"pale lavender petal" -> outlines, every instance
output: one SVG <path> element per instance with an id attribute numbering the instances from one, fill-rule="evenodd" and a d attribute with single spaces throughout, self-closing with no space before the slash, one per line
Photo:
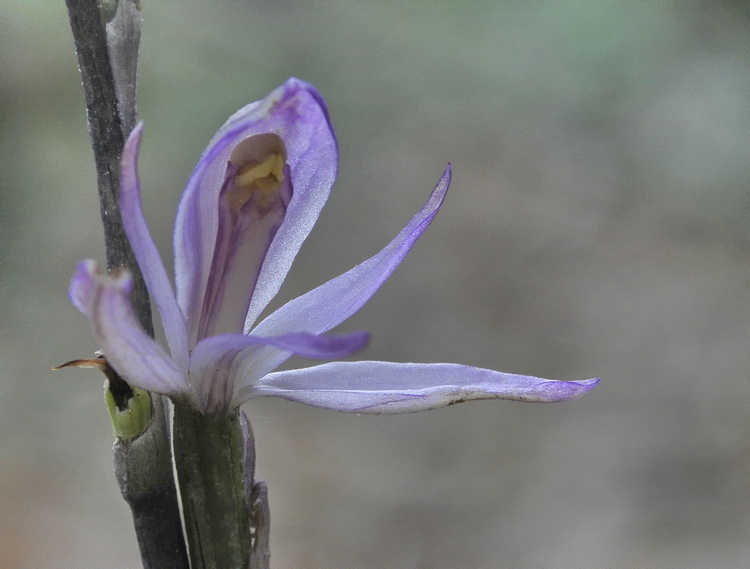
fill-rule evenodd
<path id="1" fill-rule="evenodd" d="M 288 207 L 286 216 L 271 245 L 260 273 L 245 322 L 245 331 L 248 332 L 260 314 L 278 292 L 301 246 L 313 227 L 327 199 L 336 177 L 338 166 L 338 150 L 337 143 L 324 100 L 312 85 L 292 78 L 283 86 L 297 101 L 284 111 L 284 121 L 281 128 L 289 134 L 279 134 L 286 144 L 293 188 L 292 200 Z"/>
<path id="2" fill-rule="evenodd" d="M 449 164 L 425 205 L 390 243 L 376 255 L 345 273 L 327 282 L 313 290 L 289 302 L 263 320 L 252 332 L 256 335 L 275 335 L 292 330 L 318 334 L 328 331 L 354 314 L 365 304 L 401 263 L 411 248 L 435 217 L 448 189 L 450 181 L 450 166 Z"/>
<path id="3" fill-rule="evenodd" d="M 197 344 L 190 359 L 189 383 L 197 395 L 203 412 L 213 414 L 225 412 L 231 407 L 236 406 L 233 402 L 236 391 L 248 385 L 254 384 L 260 378 L 260 372 L 253 373 L 252 365 L 249 365 L 262 347 L 272 346 L 287 353 L 314 359 L 335 359 L 349 356 L 365 348 L 369 340 L 369 335 L 365 332 L 356 332 L 351 334 L 322 336 L 300 333 L 295 333 L 272 337 L 261 337 L 238 334 L 225 334 L 204 339 Z"/>
<path id="4" fill-rule="evenodd" d="M 554 402 L 574 399 L 593 389 L 600 380 L 596 379 L 565 382 L 500 372 L 456 364 L 422 364 L 363 361 L 359 362 L 334 362 L 304 369 L 276 372 L 263 377 L 253 389 L 244 391 L 245 397 L 273 396 L 333 410 L 355 413 L 386 414 L 404 413 L 428 410 L 471 400 L 498 399 L 533 402 Z"/>
<path id="5" fill-rule="evenodd" d="M 96 274 L 97 266 L 97 261 L 90 259 L 79 262 L 70 283 L 68 292 L 71 303 L 81 312 L 88 317 L 89 316 L 90 300 L 94 294 L 95 284 L 95 279 L 90 276 Z"/>
<path id="6" fill-rule="evenodd" d="M 178 397 L 186 395 L 188 390 L 183 375 L 172 360 L 156 342 L 142 330 L 134 314 L 130 297 L 132 286 L 132 277 L 128 271 L 122 269 L 117 275 L 98 275 L 95 262 L 85 261 L 78 265 L 78 269 L 71 281 L 69 294 L 81 311 L 89 317 L 94 336 L 107 360 L 119 375 L 129 383 L 146 390 Z"/>
<path id="7" fill-rule="evenodd" d="M 219 231 L 206 290 L 197 337 L 202 338 L 228 333 L 237 333 L 242 331 L 254 288 L 269 247 L 285 215 L 292 193 L 288 166 L 278 191 L 269 207 L 252 207 L 253 203 L 248 203 L 237 213 L 225 201 L 219 205 L 220 213 Z"/>
<path id="8" fill-rule="evenodd" d="M 238 351 L 251 346 L 273 346 L 277 348 L 305 358 L 322 359 L 334 359 L 347 357 L 362 350 L 367 346 L 370 337 L 368 333 L 363 331 L 344 334 L 317 335 L 302 333 L 293 333 L 271 337 L 262 337 L 240 334 L 227 334 L 211 337 L 199 342 L 193 352 L 191 359 L 191 371 L 196 369 L 197 362 L 204 358 L 206 353 L 213 353 L 218 355 L 221 351 L 229 352 L 234 350 Z"/>
<path id="9" fill-rule="evenodd" d="M 298 250 L 314 224 L 329 194 L 337 169 L 336 143 L 323 100 L 312 85 L 296 79 L 290 79 L 264 99 L 240 110 L 221 128 L 207 148 L 189 180 L 178 209 L 175 230 L 175 265 L 178 301 L 186 318 L 190 343 L 195 344 L 199 339 L 198 326 L 215 246 L 219 219 L 218 202 L 228 163 L 234 149 L 244 140 L 255 135 L 274 133 L 284 142 L 294 193 L 283 222 L 270 246 L 258 278 L 247 318 L 252 322 L 278 291 Z"/>
<path id="10" fill-rule="evenodd" d="M 187 373 L 189 357 L 185 321 L 178 305 L 170 282 L 160 256 L 151 236 L 143 214 L 137 168 L 137 159 L 142 135 L 143 123 L 139 123 L 132 132 L 125 145 L 121 161 L 120 204 L 124 228 L 135 254 L 136 259 L 144 277 L 148 290 L 160 313 L 167 341 L 173 359 L 183 373 Z"/>

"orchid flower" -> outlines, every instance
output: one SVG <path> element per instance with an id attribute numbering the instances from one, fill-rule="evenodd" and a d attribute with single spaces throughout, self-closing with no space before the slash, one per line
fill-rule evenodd
<path id="1" fill-rule="evenodd" d="M 163 323 L 168 353 L 139 327 L 129 297 L 133 281 L 127 270 L 101 276 L 92 260 L 80 262 L 69 289 L 72 303 L 89 318 L 94 335 L 110 365 L 130 384 L 184 401 L 203 414 L 226 414 L 252 398 L 268 395 L 344 412 L 385 414 L 421 411 L 479 398 L 547 402 L 573 399 L 594 388 L 599 379 L 564 382 L 446 363 L 398 363 L 370 361 L 335 361 L 301 369 L 274 371 L 292 355 L 333 361 L 365 348 L 368 334 L 325 335 L 360 309 L 395 270 L 438 212 L 450 184 L 449 165 L 424 206 L 383 250 L 347 272 L 290 301 L 257 323 L 260 315 L 279 290 L 300 247 L 314 225 L 334 183 L 338 160 L 337 143 L 323 98 L 311 84 L 291 78 L 264 99 L 248 105 L 229 118 L 207 147 L 188 181 L 177 212 L 174 232 L 175 286 L 174 291 L 143 217 L 136 161 L 142 134 L 142 123 L 136 127 L 126 143 L 122 157 L 120 201 L 125 229 Z"/>

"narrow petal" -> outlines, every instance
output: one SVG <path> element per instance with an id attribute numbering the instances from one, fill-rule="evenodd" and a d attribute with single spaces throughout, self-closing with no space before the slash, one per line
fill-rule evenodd
<path id="1" fill-rule="evenodd" d="M 335 359 L 349 356 L 363 349 L 369 341 L 369 335 L 365 332 L 356 332 L 351 334 L 322 336 L 299 333 L 289 334 L 273 337 L 261 337 L 238 334 L 226 334 L 205 339 L 198 343 L 191 356 L 189 377 L 188 381 L 196 394 L 204 413 L 222 413 L 235 406 L 234 397 L 237 390 L 254 383 L 259 379 L 261 372 L 254 373 L 251 363 L 261 348 L 268 346 L 272 346 L 287 353 L 315 359 Z"/>
<path id="2" fill-rule="evenodd" d="M 337 170 L 337 147 L 324 102 L 313 86 L 297 79 L 291 79 L 264 99 L 240 110 L 220 129 L 206 150 L 189 180 L 178 209 L 175 230 L 175 265 L 178 301 L 187 321 L 191 345 L 199 339 L 197 330 L 215 248 L 219 222 L 218 199 L 232 153 L 241 142 L 254 135 L 275 134 L 283 142 L 294 191 L 285 218 L 269 248 L 255 287 L 249 287 L 248 296 L 253 293 L 247 318 L 251 323 L 278 291 L 301 245 L 313 226 L 329 194 Z"/>
<path id="3" fill-rule="evenodd" d="M 160 313 L 167 341 L 172 357 L 184 374 L 188 371 L 188 356 L 187 334 L 184 318 L 179 308 L 170 282 L 160 256 L 151 236 L 143 214 L 137 168 L 137 159 L 142 135 L 143 123 L 139 123 L 132 132 L 124 148 L 121 162 L 120 203 L 124 227 L 145 280 L 148 290 Z"/>
<path id="4" fill-rule="evenodd" d="M 276 372 L 263 377 L 255 388 L 244 392 L 248 397 L 273 396 L 324 408 L 353 413 L 390 414 L 414 412 L 442 407 L 470 400 L 499 399 L 533 402 L 555 402 L 578 398 L 596 386 L 598 379 L 564 382 L 506 373 L 456 364 L 423 364 L 364 361 L 360 362 L 335 362 L 298 370 Z"/>
<path id="5" fill-rule="evenodd" d="M 327 282 L 313 290 L 289 302 L 263 320 L 252 332 L 256 335 L 275 335 L 285 331 L 293 330 L 319 334 L 332 329 L 355 313 L 363 306 L 398 267 L 414 244 L 434 219 L 444 199 L 450 183 L 450 166 L 448 166 L 427 202 L 423 207 L 388 245 L 376 255 L 345 273 Z"/>
<path id="6" fill-rule="evenodd" d="M 79 309 L 89 317 L 94 336 L 111 367 L 128 383 L 146 390 L 173 396 L 184 396 L 188 389 L 183 375 L 172 360 L 156 342 L 142 330 L 134 314 L 130 298 L 132 287 L 132 276 L 125 269 L 114 275 L 97 275 L 96 262 L 84 260 L 79 266 L 71 281 L 69 295 Z"/>
<path id="7" fill-rule="evenodd" d="M 97 262 L 91 259 L 80 261 L 70 282 L 69 291 L 69 298 L 72 304 L 81 312 L 89 318 L 90 306 L 90 300 L 94 295 L 95 283 L 96 279 L 91 277 L 97 272 Z"/>

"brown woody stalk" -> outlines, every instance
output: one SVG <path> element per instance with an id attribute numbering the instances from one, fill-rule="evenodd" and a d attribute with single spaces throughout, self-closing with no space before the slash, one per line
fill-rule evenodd
<path id="1" fill-rule="evenodd" d="M 125 140 L 135 123 L 135 76 L 140 35 L 140 3 L 136 0 L 118 0 L 101 8 L 96 0 L 66 0 L 84 88 L 89 129 L 96 165 L 101 214 L 104 230 L 107 266 L 109 270 L 126 266 L 134 276 L 133 304 L 141 325 L 153 337 L 153 329 L 148 292 L 123 226 L 118 202 L 120 158 Z M 189 564 L 183 534 L 172 467 L 172 460 L 165 401 L 161 396 L 153 395 L 153 421 L 141 435 L 129 440 L 117 439 L 113 451 L 116 477 L 124 498 L 131 509 L 144 569 L 189 569 Z"/>

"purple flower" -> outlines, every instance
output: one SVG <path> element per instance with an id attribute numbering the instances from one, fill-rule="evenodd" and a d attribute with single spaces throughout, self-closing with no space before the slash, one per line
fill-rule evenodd
<path id="1" fill-rule="evenodd" d="M 111 366 L 130 384 L 186 401 L 205 414 L 222 414 L 257 396 L 274 396 L 334 410 L 359 413 L 395 413 L 419 411 L 474 399 L 504 399 L 545 402 L 573 399 L 594 388 L 598 379 L 573 382 L 553 381 L 454 364 L 395 363 L 370 361 L 337 361 L 291 371 L 274 371 L 291 356 L 336 360 L 366 347 L 368 334 L 324 335 L 359 310 L 390 276 L 434 218 L 451 182 L 449 166 L 424 206 L 386 248 L 356 267 L 282 306 L 257 324 L 257 319 L 280 288 L 301 245 L 315 223 L 333 185 L 337 168 L 337 145 L 324 100 L 312 85 L 292 78 L 261 101 L 250 104 L 233 115 L 213 138 L 189 179 L 178 209 L 174 233 L 176 295 L 143 218 L 136 162 L 143 125 L 133 131 L 123 152 L 120 201 L 125 228 L 164 326 L 169 354 L 138 326 L 129 297 L 133 279 L 127 271 L 101 276 L 93 260 L 81 261 L 70 284 L 70 299 L 90 320 L 95 337 Z"/>

